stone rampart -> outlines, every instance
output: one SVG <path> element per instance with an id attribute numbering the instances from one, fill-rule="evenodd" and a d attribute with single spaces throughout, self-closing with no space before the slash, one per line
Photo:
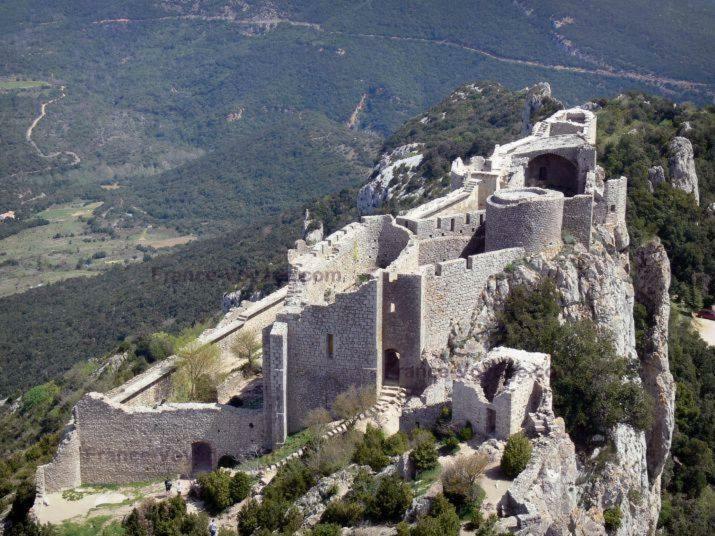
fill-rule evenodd
<path id="1" fill-rule="evenodd" d="M 494 251 L 507 248 L 522 247 L 529 253 L 533 253 L 558 248 L 561 244 L 564 207 L 564 197 L 561 192 L 532 187 L 512 190 L 501 190 L 487 200 L 486 238 L 486 251 Z"/>
<path id="2" fill-rule="evenodd" d="M 222 455 L 231 455 L 239 458 L 264 447 L 264 428 L 263 411 L 259 409 L 236 408 L 217 404 L 168 404 L 158 408 L 130 407 L 116 403 L 97 393 L 88 393 L 76 405 L 76 426 L 81 438 L 80 447 L 81 482 L 86 484 L 119 483 L 142 481 L 178 475 L 191 475 L 198 463 L 208 463 L 213 469 Z M 195 444 L 207 445 L 208 458 L 196 460 Z"/>
<path id="3" fill-rule="evenodd" d="M 483 290 L 489 277 L 504 270 L 508 264 L 523 257 L 525 253 L 524 248 L 512 248 L 471 256 L 466 259 L 457 259 L 423 267 L 422 272 L 424 276 L 423 309 L 424 327 L 425 325 L 424 348 L 431 350 L 438 350 L 446 347 L 448 337 L 453 325 L 458 324 L 465 325 L 470 319 L 475 301 Z"/>
<path id="4" fill-rule="evenodd" d="M 372 386 L 379 390 L 382 382 L 382 286 L 375 278 L 361 285 L 358 289 L 348 293 L 335 295 L 335 302 L 324 305 L 308 305 L 296 314 L 280 314 L 278 320 L 286 323 L 288 327 L 288 361 L 287 384 L 288 432 L 292 433 L 301 429 L 305 415 L 313 408 L 330 406 L 337 395 L 352 386 Z"/>
<path id="5" fill-rule="evenodd" d="M 61 440 L 56 453 L 51 463 L 39 466 L 36 473 L 37 496 L 42 496 L 47 493 L 63 489 L 73 488 L 81 485 L 80 458 L 80 438 L 73 421 L 63 431 Z"/>
<path id="6" fill-rule="evenodd" d="M 570 234 L 575 239 L 588 248 L 591 240 L 591 233 L 593 221 L 593 195 L 587 194 L 583 194 L 564 199 L 563 211 L 562 232 Z"/>

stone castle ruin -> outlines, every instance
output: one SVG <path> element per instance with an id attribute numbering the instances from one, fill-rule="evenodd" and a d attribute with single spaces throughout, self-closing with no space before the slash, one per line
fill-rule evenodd
<path id="1" fill-rule="evenodd" d="M 501 348 L 494 350 L 447 386 L 433 359 L 447 348 L 452 332 L 468 323 L 489 279 L 530 254 L 556 255 L 565 243 L 590 247 L 594 225 L 607 226 L 627 245 L 625 228 L 626 178 L 606 180 L 596 162 L 596 116 L 587 109 L 562 110 L 534 127 L 531 135 L 495 148 L 490 158 L 456 159 L 451 168 L 451 192 L 394 218 L 389 215 L 364 216 L 310 247 L 302 240 L 288 254 L 292 272 L 288 286 L 260 301 L 232 310 L 217 328 L 202 335 L 202 341 L 215 343 L 225 350 L 241 329 L 262 329 L 263 353 L 262 401 L 237 408 L 224 402 L 246 391 L 239 381 L 220 387 L 220 404 L 165 403 L 176 358 L 166 360 L 109 394 L 88 393 L 78 404 L 53 463 L 38 468 L 38 490 L 43 494 L 90 483 L 144 481 L 172 474 L 191 474 L 216 467 L 225 454 L 241 459 L 284 444 L 287 435 L 299 431 L 309 410 L 329 406 L 338 394 L 352 386 L 374 388 L 379 395 L 385 388 L 399 388 L 412 397 L 404 406 L 400 427 L 425 426 L 435 418 L 436 403 L 451 397 L 455 420 L 470 421 L 479 435 L 504 439 L 523 428 L 539 434 L 553 424 L 549 383 L 549 356 Z"/>

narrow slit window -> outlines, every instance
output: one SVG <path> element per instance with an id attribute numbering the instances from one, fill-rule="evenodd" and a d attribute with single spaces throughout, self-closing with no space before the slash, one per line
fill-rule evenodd
<path id="1" fill-rule="evenodd" d="M 334 357 L 334 335 L 332 334 L 328 334 L 327 337 L 327 358 L 329 359 L 333 359 Z"/>
<path id="2" fill-rule="evenodd" d="M 389 309 L 391 313 L 394 313 L 396 311 L 396 307 L 394 302 L 391 302 L 390 305 L 390 309 Z"/>

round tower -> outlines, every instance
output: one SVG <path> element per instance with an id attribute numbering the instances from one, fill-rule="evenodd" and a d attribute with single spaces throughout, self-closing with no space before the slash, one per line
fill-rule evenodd
<path id="1" fill-rule="evenodd" d="M 486 204 L 485 241 L 486 252 L 515 247 L 523 247 L 527 253 L 531 253 L 558 248 L 563 244 L 561 239 L 564 201 L 564 196 L 562 192 L 535 187 L 499 190 L 489 197 Z"/>

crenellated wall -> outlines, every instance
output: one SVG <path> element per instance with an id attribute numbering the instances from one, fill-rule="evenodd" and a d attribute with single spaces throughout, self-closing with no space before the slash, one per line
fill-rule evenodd
<path id="1" fill-rule="evenodd" d="M 466 324 L 470 319 L 473 305 L 483 290 L 489 277 L 504 270 L 507 265 L 523 257 L 525 253 L 523 248 L 512 248 L 471 256 L 466 259 L 457 259 L 423 267 L 424 283 L 423 303 L 422 303 L 424 323 L 424 349 L 438 350 L 446 347 L 449 334 L 454 324 Z"/>

